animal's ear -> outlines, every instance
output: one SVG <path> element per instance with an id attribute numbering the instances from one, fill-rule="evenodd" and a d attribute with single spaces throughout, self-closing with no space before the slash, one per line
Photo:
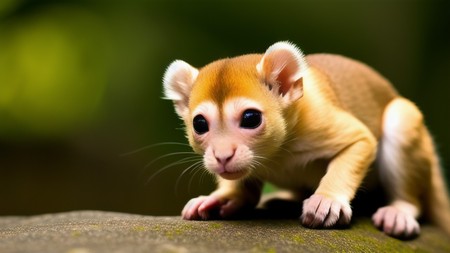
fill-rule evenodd
<path id="1" fill-rule="evenodd" d="M 266 84 L 272 92 L 281 97 L 282 101 L 286 104 L 289 104 L 297 100 L 303 96 L 303 76 L 307 68 L 307 64 L 305 61 L 303 53 L 293 44 L 289 42 L 277 42 L 268 48 L 260 61 L 256 67 L 258 72 Z"/>
<path id="2" fill-rule="evenodd" d="M 176 111 L 179 116 L 184 119 L 187 116 L 188 112 L 189 97 L 194 83 L 197 78 L 199 71 L 187 63 L 180 60 L 176 60 L 170 64 L 166 71 L 164 75 L 163 81 L 164 91 L 164 98 L 172 100 Z"/>

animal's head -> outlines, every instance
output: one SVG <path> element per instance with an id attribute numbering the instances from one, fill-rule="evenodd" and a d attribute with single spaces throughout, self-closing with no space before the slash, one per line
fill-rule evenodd
<path id="1" fill-rule="evenodd" d="M 264 55 L 248 55 L 227 59 L 218 60 L 200 69 L 196 69 L 184 61 L 176 60 L 168 67 L 164 76 L 164 88 L 165 98 L 172 100 L 177 113 L 184 121 L 189 142 L 193 149 L 204 157 L 204 165 L 209 171 L 227 179 L 239 179 L 251 174 L 253 169 L 275 154 L 286 138 L 287 131 L 286 127 L 287 123 L 284 116 L 285 109 L 303 96 L 303 82 L 302 78 L 307 67 L 302 54 L 300 50 L 292 44 L 287 42 L 278 42 L 268 48 Z"/>

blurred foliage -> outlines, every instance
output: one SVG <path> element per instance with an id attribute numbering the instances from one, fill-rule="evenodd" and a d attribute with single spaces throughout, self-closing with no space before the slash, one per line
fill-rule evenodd
<path id="1" fill-rule="evenodd" d="M 22 2 L 21 0 L 4 0 L 0 2 L 0 17 L 2 17 L 9 14 L 11 12 L 18 6 L 23 3 Z"/>
<path id="2" fill-rule="evenodd" d="M 59 135 L 64 136 L 69 131 L 78 127 L 79 123 L 88 119 L 96 108 L 102 97 L 106 82 L 107 56 L 108 38 L 102 23 L 94 16 L 83 9 L 62 7 L 51 7 L 29 15 L 15 19 L 0 26 L 0 89 L 0 135 L 7 137 L 13 137 L 35 135 L 43 135 L 48 136 Z"/>
<path id="3" fill-rule="evenodd" d="M 125 156 L 120 155 L 154 143 L 173 142 L 186 143 L 181 123 L 177 118 L 170 102 L 161 100 L 161 80 L 165 69 L 174 59 L 181 59 L 200 67 L 215 59 L 248 53 L 263 52 L 271 44 L 280 40 L 289 40 L 297 44 L 307 53 L 325 52 L 343 54 L 367 63 L 378 70 L 391 80 L 403 95 L 415 101 L 424 112 L 428 124 L 440 148 L 444 165 L 448 168 L 450 149 L 450 110 L 445 110 L 450 89 L 450 7 L 447 1 L 353 1 L 313 0 L 299 1 L 183 1 L 28 0 L 2 0 L 0 4 L 0 173 L 0 214 L 26 214 L 81 209 L 99 209 L 156 214 L 177 214 L 188 197 L 207 192 L 213 188 L 212 178 L 200 170 L 183 171 L 190 163 L 179 163 L 188 156 L 189 147 L 170 144 L 150 147 Z"/>

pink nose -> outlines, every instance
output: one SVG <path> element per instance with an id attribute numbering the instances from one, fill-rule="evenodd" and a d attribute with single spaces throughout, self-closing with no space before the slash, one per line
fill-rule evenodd
<path id="1" fill-rule="evenodd" d="M 229 152 L 219 153 L 215 153 L 215 157 L 218 163 L 224 166 L 231 161 L 234 156 L 235 152 L 234 150 L 233 150 Z"/>

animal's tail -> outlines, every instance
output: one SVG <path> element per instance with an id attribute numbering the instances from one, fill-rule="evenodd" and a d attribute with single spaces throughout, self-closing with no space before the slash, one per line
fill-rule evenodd
<path id="1" fill-rule="evenodd" d="M 426 206 L 429 207 L 425 209 L 425 210 L 429 220 L 440 227 L 450 236 L 450 202 L 448 192 L 446 187 L 444 178 L 439 161 L 436 155 L 432 160 L 432 164 L 430 174 L 430 184 L 427 193 L 428 194 L 427 199 L 428 202 Z"/>
<path id="2" fill-rule="evenodd" d="M 403 98 L 396 98 L 386 107 L 383 117 L 383 138 L 380 153 L 380 165 L 381 176 L 383 181 L 387 187 L 387 191 L 391 196 L 393 200 L 402 200 L 407 202 L 418 209 L 422 210 L 425 218 L 440 227 L 450 236 L 450 202 L 442 173 L 438 156 L 432 138 L 423 122 L 423 116 L 417 107 L 411 102 Z"/>

